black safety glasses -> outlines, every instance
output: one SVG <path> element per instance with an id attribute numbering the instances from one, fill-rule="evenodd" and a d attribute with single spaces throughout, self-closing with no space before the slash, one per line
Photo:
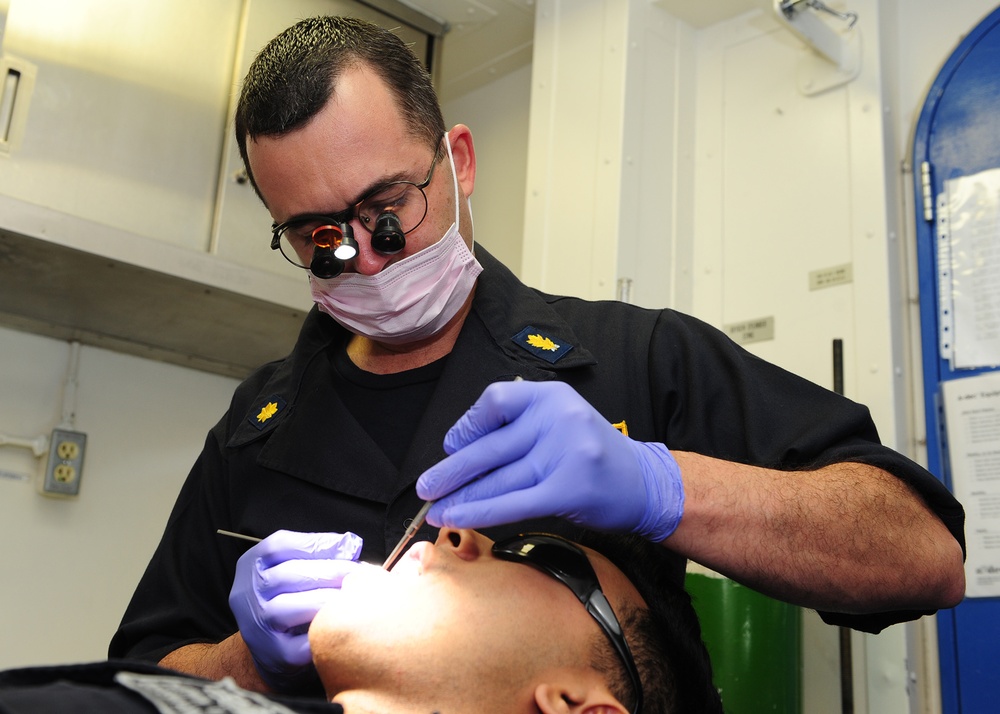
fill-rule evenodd
<path id="1" fill-rule="evenodd" d="M 567 586 L 585 607 L 603 630 L 624 664 L 635 694 L 635 705 L 632 710 L 633 714 L 641 711 L 643 696 L 642 686 L 634 660 L 621 626 L 600 586 L 597 575 L 583 550 L 575 544 L 558 536 L 531 532 L 496 541 L 492 549 L 493 555 L 502 560 L 527 564 L 549 575 Z"/>

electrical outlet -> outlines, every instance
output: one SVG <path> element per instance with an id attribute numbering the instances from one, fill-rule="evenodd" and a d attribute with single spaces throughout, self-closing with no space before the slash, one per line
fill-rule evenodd
<path id="1" fill-rule="evenodd" d="M 81 476 L 86 443 L 86 433 L 59 429 L 54 429 L 52 433 L 46 471 L 41 491 L 46 495 L 59 496 L 75 496 L 79 494 Z"/>

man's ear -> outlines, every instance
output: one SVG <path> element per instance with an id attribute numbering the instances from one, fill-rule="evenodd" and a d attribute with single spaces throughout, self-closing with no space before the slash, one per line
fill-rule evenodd
<path id="1" fill-rule="evenodd" d="M 476 173 L 476 159 L 471 130 L 466 125 L 456 124 L 448 133 L 458 182 L 464 196 L 471 196 L 474 189 Z"/>
<path id="2" fill-rule="evenodd" d="M 564 677 L 556 680 L 552 679 L 536 686 L 534 693 L 535 703 L 539 711 L 545 714 L 629 714 L 628 710 L 612 695 L 605 684 L 597 678 L 582 677 L 578 678 Z"/>

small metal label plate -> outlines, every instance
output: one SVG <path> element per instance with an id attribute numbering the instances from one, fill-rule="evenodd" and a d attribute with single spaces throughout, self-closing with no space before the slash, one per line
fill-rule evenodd
<path id="1" fill-rule="evenodd" d="M 774 339 L 774 316 L 766 317 L 724 325 L 724 331 L 733 341 L 739 344 L 747 344 Z"/>
<path id="2" fill-rule="evenodd" d="M 809 287 L 810 291 L 848 284 L 853 282 L 853 265 L 849 263 L 824 269 L 809 272 Z"/>

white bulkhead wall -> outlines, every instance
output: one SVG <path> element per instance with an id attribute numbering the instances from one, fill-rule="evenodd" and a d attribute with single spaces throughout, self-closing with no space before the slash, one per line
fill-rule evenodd
<path id="1" fill-rule="evenodd" d="M 892 341 L 890 264 L 899 236 L 890 223 L 883 151 L 883 107 L 876 40 L 870 41 L 860 76 L 849 84 L 809 98 L 796 87 L 796 71 L 805 46 L 767 14 L 757 11 L 697 32 L 652 3 L 636 0 L 547 1 L 538 3 L 533 69 L 522 278 L 544 290 L 596 299 L 619 297 L 618 279 L 632 279 L 631 302 L 652 307 L 672 305 L 720 327 L 764 317 L 774 318 L 775 339 L 749 346 L 758 354 L 825 386 L 832 386 L 831 339 L 845 339 L 847 395 L 870 405 L 885 440 L 895 446 L 898 384 L 892 358 L 900 346 Z M 810 290 L 810 273 L 850 264 L 853 281 L 833 288 Z M 858 24 L 865 37 L 878 35 L 875 0 Z"/>
<path id="2" fill-rule="evenodd" d="M 861 0 L 828 4 L 858 14 L 860 70 L 853 80 L 817 93 L 808 78 L 822 75 L 822 60 L 776 19 L 767 0 L 758 9 L 699 30 L 669 14 L 669 0 L 540 0 L 537 6 L 521 277 L 542 290 L 597 299 L 624 298 L 647 307 L 675 306 L 723 329 L 770 318 L 774 338 L 745 345 L 750 351 L 826 387 L 833 388 L 832 340 L 844 340 L 844 392 L 870 408 L 884 443 L 921 460 L 911 379 L 919 367 L 908 320 L 913 293 L 906 280 L 913 263 L 906 248 L 908 176 L 899 171 L 919 96 L 960 36 L 991 8 L 984 0 L 965 0 L 953 9 L 963 17 L 956 33 L 936 35 L 922 8 L 929 1 Z M 918 624 L 895 627 L 876 637 L 854 634 L 855 711 L 928 712 L 938 710 L 935 621 L 926 618 Z M 836 631 L 809 617 L 805 626 L 804 697 L 809 712 L 840 712 Z M 829 288 L 815 285 L 830 274 L 840 276 Z"/>

